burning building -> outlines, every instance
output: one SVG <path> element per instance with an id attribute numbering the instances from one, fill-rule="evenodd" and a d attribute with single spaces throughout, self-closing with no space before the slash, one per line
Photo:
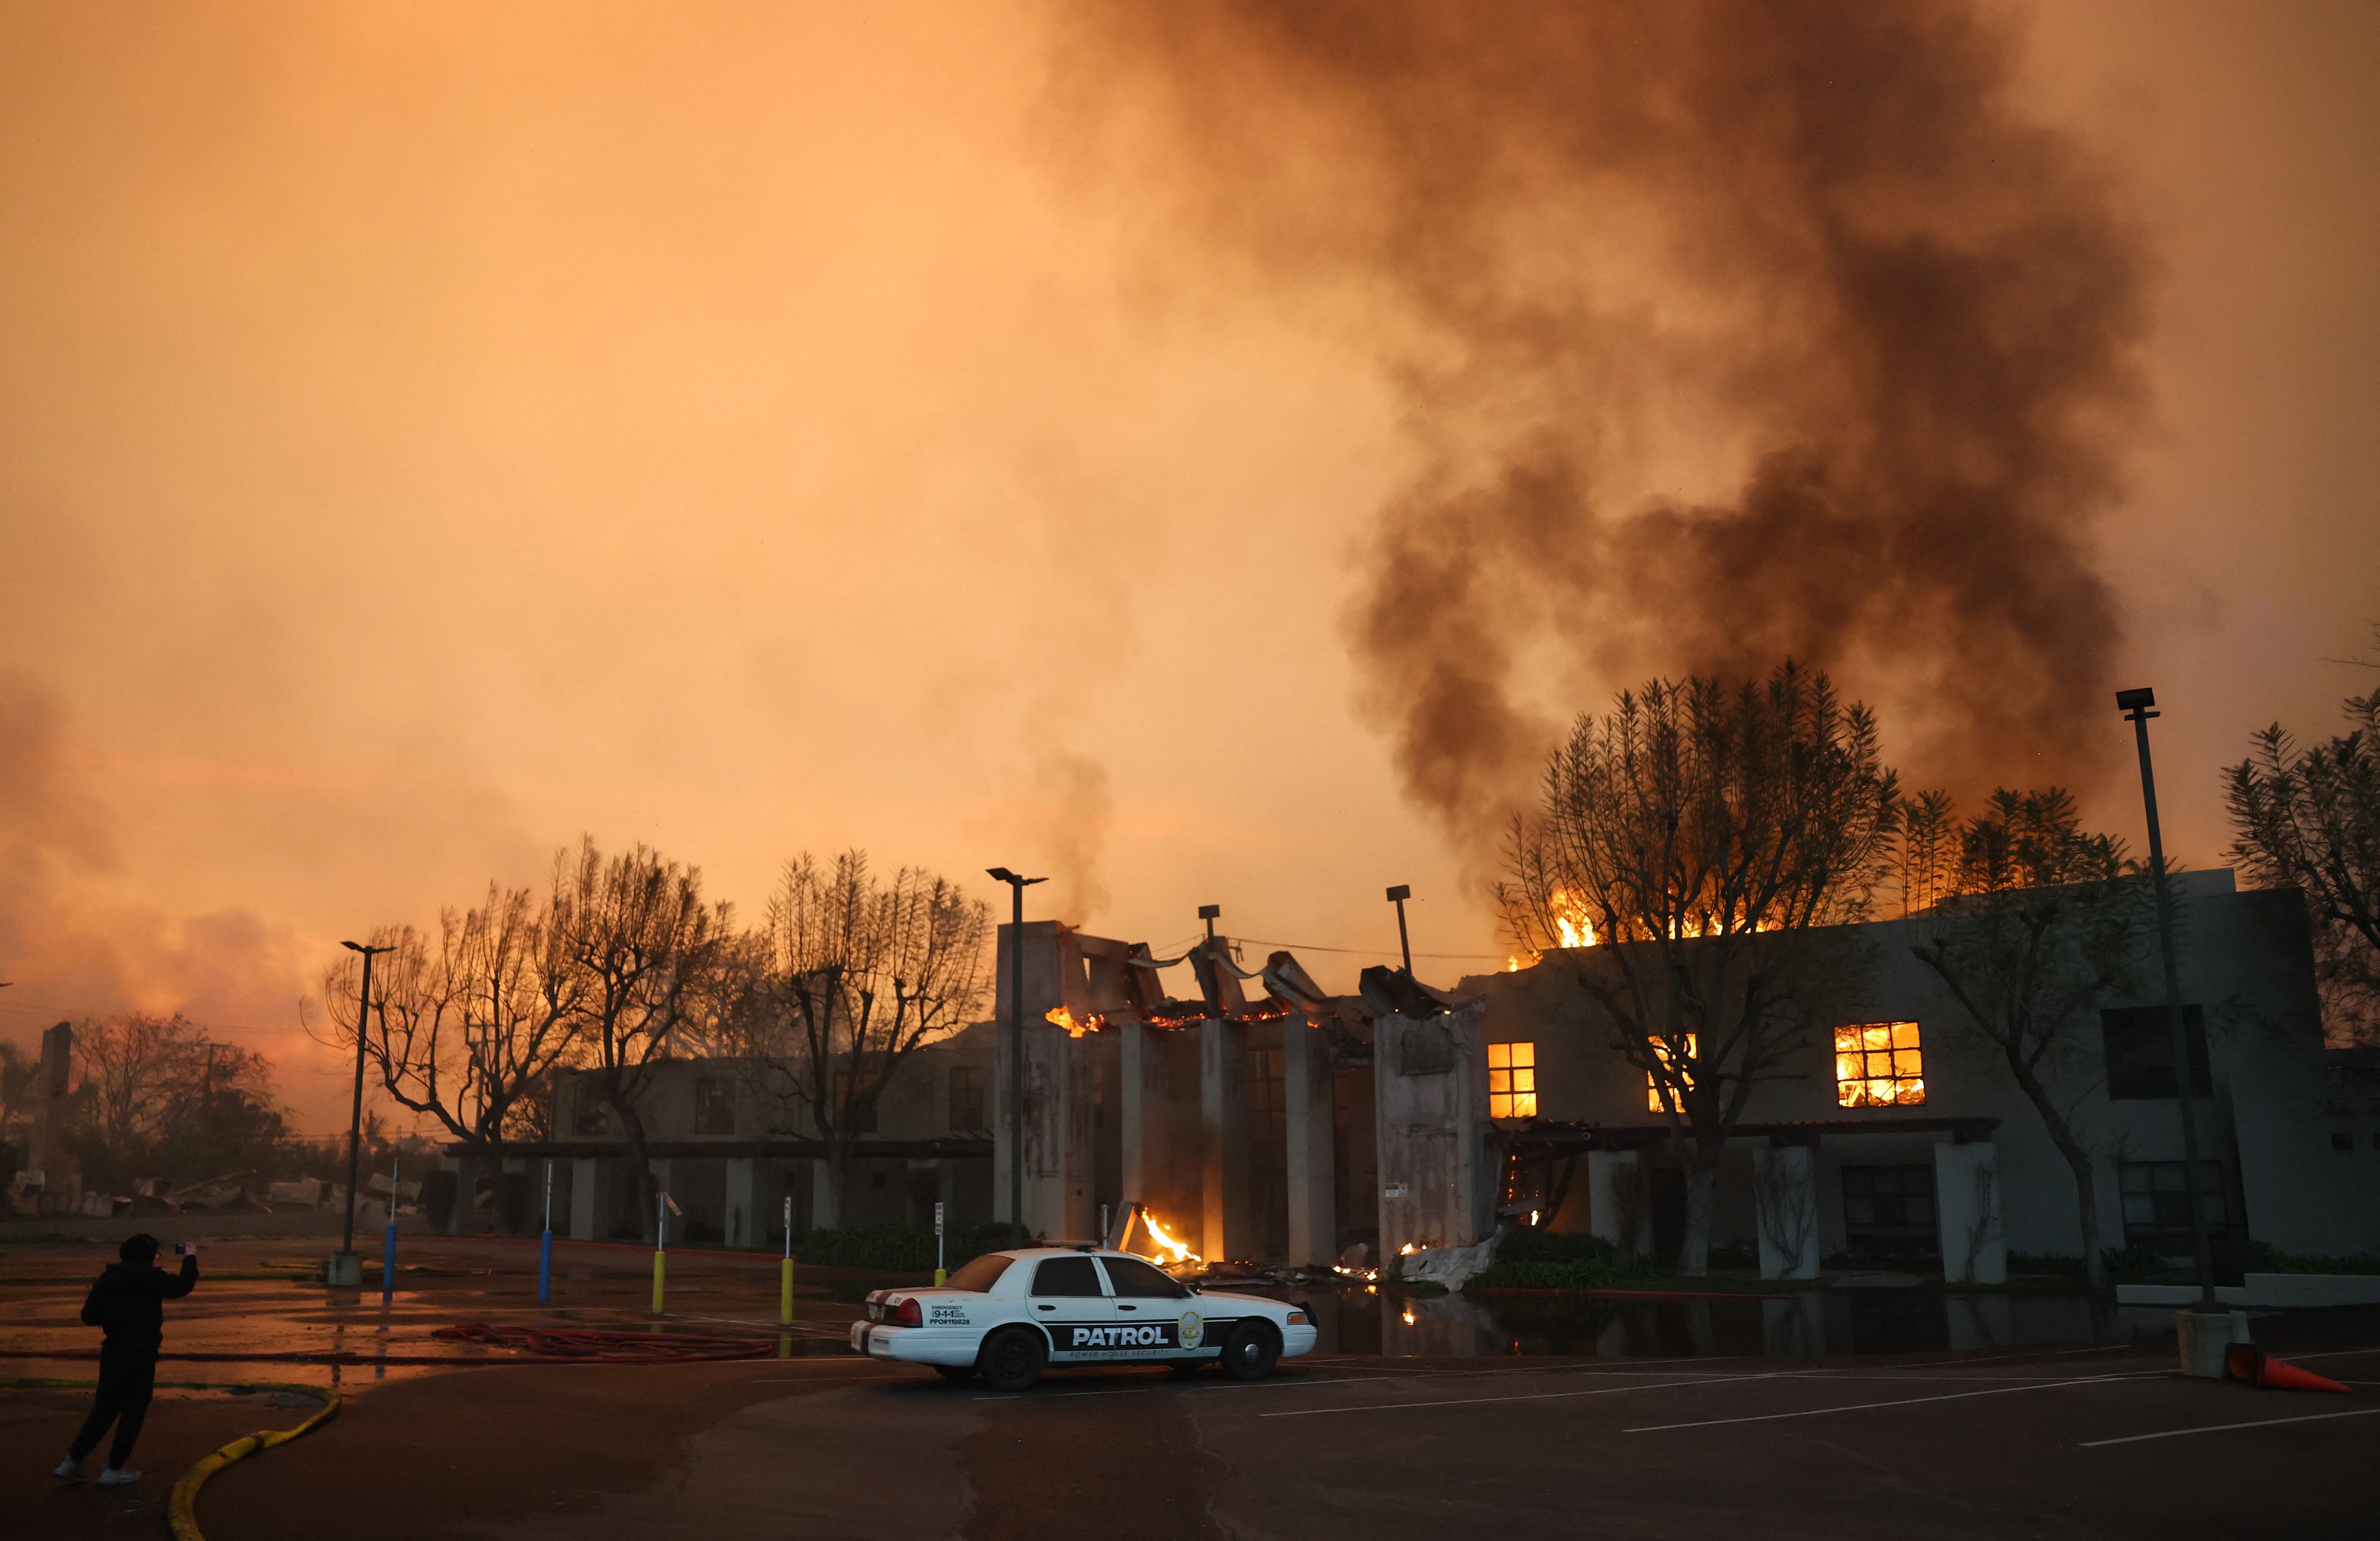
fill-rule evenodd
<path id="1" fill-rule="evenodd" d="M 790 1199 L 797 1232 L 820 1220 L 926 1222 L 939 1201 L 958 1224 L 1006 1220 L 1017 1188 L 1026 1229 L 1052 1240 L 1114 1236 L 1133 1206 L 1157 1225 L 1134 1244 L 1169 1256 L 1308 1265 L 1471 1244 L 1511 1223 L 1597 1233 L 1629 1250 L 1673 1255 L 1683 1226 L 1685 1166 L 1680 1132 L 1557 953 L 1437 992 L 1397 969 L 1366 969 L 1357 995 L 1327 993 L 1283 951 L 1251 967 L 1226 937 L 1209 937 L 1175 958 L 1048 921 L 1001 930 L 998 1014 L 915 1053 L 896 1073 L 845 1165 L 839 1194 L 822 1144 L 801 1130 L 772 1127 L 729 1062 L 685 1059 L 659 1067 L 646 1102 L 650 1159 L 701 1233 L 741 1246 L 768 1244 Z M 2075 1256 L 2081 1241 L 2072 1175 L 1995 1053 L 1961 1032 L 1954 1003 L 1911 955 L 1912 919 L 1846 928 L 1874 959 L 1791 1071 L 1757 1085 L 1720 1160 L 1710 1241 L 1770 1277 L 1814 1276 L 1826 1259 L 1889 1260 L 1981 1283 L 2005 1277 L 2010 1253 Z M 2234 892 L 2228 872 L 2180 880 L 2191 1077 L 2204 1157 L 2197 1180 L 2217 1236 L 2300 1254 L 2380 1251 L 2380 1108 L 2323 1046 L 2302 914 L 2291 893 Z M 2089 1026 L 2045 1073 L 2095 1151 L 2102 1245 L 2184 1252 L 2186 1193 L 2170 1050 L 2158 998 L 2112 992 L 2089 1003 Z M 478 1202 L 501 1207 L 500 1228 L 535 1228 L 529 1188 L 539 1157 L 557 1159 L 557 1230 L 589 1238 L 637 1233 L 623 1147 L 604 1131 L 590 1087 L 562 1077 L 552 1144 L 516 1149 Z M 1197 994 L 1175 999 L 1161 980 L 1185 965 Z"/>

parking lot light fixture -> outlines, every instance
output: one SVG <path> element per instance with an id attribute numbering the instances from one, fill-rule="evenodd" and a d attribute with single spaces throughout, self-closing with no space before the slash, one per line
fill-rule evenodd
<path id="1" fill-rule="evenodd" d="M 2175 1081 L 2175 1097 L 2180 1122 L 2185 1168 L 2184 1187 L 2201 1296 L 2193 1308 L 2203 1312 L 2221 1309 L 2216 1293 L 2210 1236 L 2206 1223 L 2195 1123 L 2191 1061 L 2180 996 L 2169 880 L 2163 853 L 2147 722 L 2157 715 L 2153 689 L 2143 687 L 2117 692 L 2118 709 L 2134 724 L 2141 776 Z"/>
<path id="2" fill-rule="evenodd" d="M 1023 1122 L 1025 1089 L 1025 1068 L 1022 982 L 1024 953 L 1022 930 L 1024 889 L 1047 879 L 1023 877 L 1003 867 L 988 869 L 989 876 L 1012 887 L 1013 911 L 1009 976 L 1011 1053 L 1010 1098 L 1011 1225 L 1025 1235 L 1022 1173 L 1024 1158 Z"/>

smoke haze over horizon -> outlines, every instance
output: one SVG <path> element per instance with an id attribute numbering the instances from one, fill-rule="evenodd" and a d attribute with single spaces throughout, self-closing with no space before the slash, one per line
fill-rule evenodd
<path id="1" fill-rule="evenodd" d="M 0 18 L 0 561 L 13 579 L 0 668 L 0 1035 L 90 1012 L 180 1009 L 275 1055 L 302 1124 L 344 1123 L 343 1070 L 298 1030 L 297 1006 L 343 938 L 527 882 L 582 832 L 690 860 L 750 916 L 790 854 L 864 845 L 880 865 L 1049 872 L 1033 902 L 1161 947 L 1215 901 L 1232 935 L 1392 953 L 1384 884 L 1413 882 L 1416 951 L 1494 958 L 1478 843 L 1552 727 L 1649 673 L 1759 670 L 1791 649 L 1883 710 L 1892 757 L 1925 782 L 2075 781 L 2094 821 L 2138 839 L 2109 690 L 2154 683 L 2172 843 L 2202 865 L 2225 843 L 2215 769 L 2267 720 L 2326 734 L 2374 618 L 2380 248 L 2380 20 L 2314 6 L 1858 7 L 1624 6 L 1516 7 L 1496 33 L 1439 5 L 1112 7 L 1059 0 L 884 6 L 191 7 L 161 13 L 21 8 Z M 1369 958 L 1312 954 L 1329 985 Z"/>

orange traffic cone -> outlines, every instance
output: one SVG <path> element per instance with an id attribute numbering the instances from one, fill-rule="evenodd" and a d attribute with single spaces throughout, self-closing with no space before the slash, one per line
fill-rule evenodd
<path id="1" fill-rule="evenodd" d="M 2346 1385 L 2278 1360 L 2248 1344 L 2231 1345 L 2227 1356 L 2227 1367 L 2232 1377 L 2260 1388 L 2352 1394 Z"/>

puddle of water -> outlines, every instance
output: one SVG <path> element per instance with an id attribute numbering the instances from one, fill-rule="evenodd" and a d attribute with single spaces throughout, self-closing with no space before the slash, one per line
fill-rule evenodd
<path id="1" fill-rule="evenodd" d="M 1322 1352 L 1401 1356 L 1600 1355 L 1605 1356 L 1812 1356 L 1824 1354 L 1924 1353 L 2121 1341 L 2171 1330 L 2171 1310 L 2112 1306 L 2082 1295 L 1948 1294 L 1931 1290 L 1880 1291 L 1829 1289 L 1721 1300 L 1657 1300 L 1559 1297 L 1366 1294 L 1362 1289 L 1260 1292 L 1301 1299 L 1314 1309 Z"/>

